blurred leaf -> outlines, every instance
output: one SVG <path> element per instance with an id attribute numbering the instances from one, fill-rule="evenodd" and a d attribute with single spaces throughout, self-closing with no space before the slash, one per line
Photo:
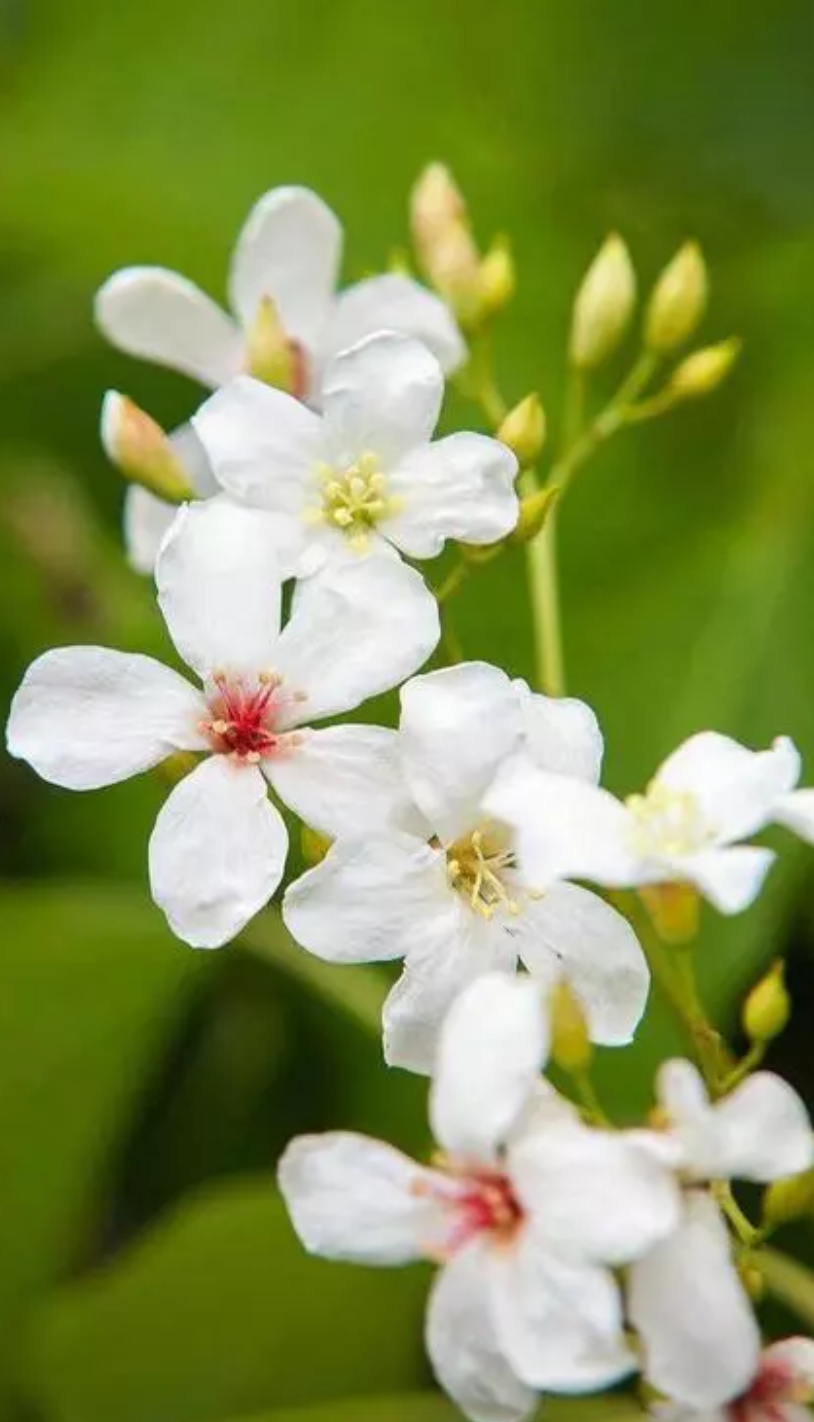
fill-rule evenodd
<path id="1" fill-rule="evenodd" d="M 180 948 L 167 932 L 146 897 L 113 888 L 3 887 L 0 891 L 0 920 L 3 930 L 3 989 L 0 995 L 0 1118 L 4 1122 L 0 1142 L 0 1325 L 6 1341 L 0 1362 L 0 1407 L 14 1367 L 21 1319 L 37 1293 L 70 1266 L 99 1207 L 101 1188 L 153 1065 L 182 999 L 203 967 L 203 960 Z M 93 1227 L 107 1228 L 103 1217 Z"/>
<path id="2" fill-rule="evenodd" d="M 367 1398 L 356 1398 L 318 1407 L 287 1409 L 239 1419 L 234 1422 L 461 1422 L 462 1415 L 451 1401 L 439 1393 L 429 1392 Z M 547 1397 L 542 1405 L 544 1417 L 551 1422 L 635 1422 L 644 1415 L 632 1397 L 612 1394 L 604 1397 L 584 1397 L 569 1399 Z"/>
<path id="3" fill-rule="evenodd" d="M 814 1331 L 814 1270 L 774 1248 L 767 1248 L 760 1251 L 757 1261 L 769 1292 L 790 1309 L 805 1323 L 808 1329 Z"/>
<path id="4" fill-rule="evenodd" d="M 55 1296 L 44 1308 L 34 1332 L 27 1371 L 31 1397 L 54 1422 L 185 1422 L 208 1422 L 227 1415 L 351 1395 L 399 1390 L 421 1385 L 426 1375 L 421 1340 L 426 1278 L 423 1268 L 378 1271 L 317 1261 L 305 1255 L 269 1178 L 230 1184 L 193 1198 L 164 1220 L 111 1267 Z"/>

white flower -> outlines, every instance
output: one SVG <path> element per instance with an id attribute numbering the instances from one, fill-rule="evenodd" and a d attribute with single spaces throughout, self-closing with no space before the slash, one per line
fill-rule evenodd
<path id="1" fill-rule="evenodd" d="M 814 1137 L 803 1102 L 786 1082 L 768 1072 L 757 1072 L 713 1106 L 697 1071 L 689 1062 L 678 1060 L 665 1063 L 658 1074 L 659 1104 L 667 1125 L 665 1145 L 673 1150 L 672 1166 L 687 1188 L 680 1227 L 631 1268 L 629 1280 L 629 1313 L 643 1344 L 645 1376 L 662 1392 L 695 1408 L 715 1408 L 745 1390 L 756 1370 L 761 1338 L 750 1303 L 732 1262 L 729 1234 L 713 1197 L 703 1187 L 706 1182 L 738 1178 L 764 1183 L 806 1170 L 814 1161 Z"/>
<path id="2" fill-rule="evenodd" d="M 323 368 L 335 354 L 375 331 L 388 328 L 414 335 L 433 350 L 445 371 L 452 370 L 464 360 L 465 347 L 448 307 L 406 275 L 388 274 L 367 279 L 336 294 L 343 235 L 337 218 L 316 194 L 301 187 L 280 187 L 265 194 L 254 206 L 238 238 L 229 273 L 230 316 L 185 277 L 159 267 L 129 267 L 114 274 L 97 293 L 95 315 L 101 330 L 114 345 L 133 355 L 173 368 L 214 389 L 247 370 L 247 349 L 265 300 L 271 299 L 286 335 L 296 374 L 294 394 L 310 401 L 318 400 Z"/>
<path id="3" fill-rule="evenodd" d="M 677 1190 L 642 1138 L 591 1129 L 537 1076 L 547 1050 L 545 1012 L 534 982 L 497 975 L 483 976 L 460 996 L 445 1022 L 430 1099 L 431 1125 L 441 1153 L 425 1168 L 389 1146 L 357 1134 L 337 1133 L 297 1138 L 279 1163 L 279 1183 L 297 1231 L 308 1251 L 333 1259 L 388 1266 L 426 1257 L 442 1264 L 429 1301 L 426 1338 L 431 1361 L 441 1384 L 474 1422 L 513 1422 L 532 1412 L 535 1389 L 589 1391 L 607 1386 L 636 1366 L 622 1339 L 619 1294 L 609 1269 L 639 1256 L 674 1226 L 679 1204 Z"/>
<path id="4" fill-rule="evenodd" d="M 230 939 L 266 903 L 280 881 L 288 848 L 284 820 L 267 796 L 267 780 L 282 801 L 329 836 L 347 831 L 362 797 L 372 821 L 392 808 L 396 733 L 376 727 L 343 725 L 314 731 L 302 723 L 344 712 L 399 682 L 425 660 L 438 638 L 437 606 L 417 573 L 394 559 L 369 559 L 300 584 L 289 623 L 280 631 L 280 582 L 272 550 L 251 513 L 227 504 L 203 520 L 201 504 L 183 509 L 165 544 L 157 570 L 160 605 L 177 651 L 202 681 L 201 689 L 152 658 L 95 647 L 70 647 L 47 652 L 31 665 L 15 698 L 8 726 L 8 748 L 54 784 L 80 790 L 113 784 L 152 767 L 178 749 L 210 754 L 174 788 L 158 817 L 149 847 L 152 894 L 178 935 L 194 946 L 215 947 Z"/>
<path id="5" fill-rule="evenodd" d="M 610 888 L 665 883 L 690 883 L 725 914 L 742 910 L 756 898 L 774 856 L 767 848 L 736 844 L 769 824 L 776 816 L 778 802 L 798 781 L 800 758 L 791 740 L 780 736 L 767 751 L 754 752 L 721 734 L 706 732 L 691 737 L 662 764 L 644 794 L 630 796 L 623 802 L 599 787 L 537 773 L 531 776 L 525 766 L 508 767 L 490 802 L 493 810 L 516 828 L 520 850 L 533 872 L 556 877 L 583 877 Z"/>
<path id="6" fill-rule="evenodd" d="M 328 367 L 323 386 L 324 415 L 317 414 L 286 393 L 244 376 L 210 397 L 192 420 L 218 482 L 234 499 L 268 512 L 269 536 L 279 543 L 284 529 L 294 564 L 308 552 L 317 559 L 392 545 L 411 557 L 436 557 L 449 537 L 475 543 L 492 543 L 507 534 L 518 520 L 518 502 L 513 487 L 518 468 L 514 454 L 496 440 L 476 433 L 457 433 L 431 443 L 443 396 L 443 374 L 433 355 L 418 341 L 393 333 L 378 333 L 339 355 Z"/>
<path id="7" fill-rule="evenodd" d="M 452 1000 L 469 981 L 492 968 L 514 973 L 519 958 L 547 986 L 565 975 L 583 1005 L 593 1040 L 616 1045 L 629 1040 L 643 1012 L 650 979 L 637 939 L 626 920 L 599 897 L 570 883 L 553 884 L 529 874 L 510 833 L 485 810 L 490 784 L 503 762 L 522 746 L 536 765 L 591 781 L 598 775 L 603 743 L 593 712 L 580 701 L 542 697 L 489 664 L 474 662 L 416 677 L 402 688 L 398 753 L 405 790 L 414 804 L 412 822 L 394 811 L 390 827 L 371 832 L 366 804 L 359 801 L 356 834 L 340 838 L 321 863 L 288 888 L 283 907 L 285 920 L 296 941 L 328 961 L 349 962 L 405 958 L 405 971 L 388 998 L 384 1011 L 385 1053 L 388 1062 L 419 1071 L 431 1070 L 438 1027 Z"/>
<path id="8" fill-rule="evenodd" d="M 699 1407 L 686 1404 L 679 1398 L 658 1405 L 652 1410 L 660 1422 L 810 1422 L 811 1414 L 807 1406 L 814 1397 L 814 1341 L 801 1337 L 792 1337 L 770 1345 L 762 1352 L 747 1386 L 715 1407 Z"/>

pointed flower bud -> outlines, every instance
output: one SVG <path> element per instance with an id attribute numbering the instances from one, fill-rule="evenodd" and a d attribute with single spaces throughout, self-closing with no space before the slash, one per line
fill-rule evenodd
<path id="1" fill-rule="evenodd" d="M 283 327 L 275 304 L 271 297 L 264 295 L 260 300 L 254 322 L 248 330 L 246 340 L 246 372 L 267 384 L 292 393 L 296 383 L 295 357 L 292 346 Z"/>
<path id="2" fill-rule="evenodd" d="M 473 238 L 465 202 L 449 171 L 444 165 L 435 163 L 428 166 L 420 176 L 413 190 L 410 208 L 413 239 L 419 264 L 429 280 L 451 305 L 461 320 L 473 318 L 479 295 L 480 255 Z"/>
<path id="3" fill-rule="evenodd" d="M 322 834 L 310 826 L 303 823 L 300 830 L 300 846 L 303 858 L 309 867 L 314 867 L 323 860 L 331 847 L 332 841 L 329 837 Z"/>
<path id="4" fill-rule="evenodd" d="M 742 1017 L 743 1028 L 750 1040 L 760 1043 L 769 1042 L 783 1031 L 790 1017 L 791 1003 L 784 979 L 785 965 L 781 960 L 777 960 L 762 979 L 752 988 L 745 1001 Z"/>
<path id="5" fill-rule="evenodd" d="M 763 1202 L 763 1218 L 768 1225 L 775 1227 L 785 1224 L 810 1213 L 814 1210 L 814 1168 L 800 1174 L 783 1178 L 772 1183 L 764 1193 Z"/>
<path id="6" fill-rule="evenodd" d="M 574 992 L 565 981 L 561 980 L 554 989 L 551 999 L 551 1057 L 562 1070 L 571 1073 L 582 1073 L 589 1067 L 592 1057 L 592 1049 L 584 1011 Z"/>
<path id="7" fill-rule="evenodd" d="M 542 530 L 553 508 L 560 491 L 555 487 L 549 486 L 527 494 L 521 501 L 518 521 L 508 540 L 513 545 L 523 545 L 533 540 Z"/>
<path id="8" fill-rule="evenodd" d="M 502 422 L 497 432 L 497 438 L 515 453 L 522 470 L 536 464 L 545 441 L 546 427 L 546 418 L 540 399 L 536 392 L 532 392 L 519 402 L 507 415 Z"/>
<path id="9" fill-rule="evenodd" d="M 179 504 L 194 497 L 194 492 L 184 469 L 163 429 L 150 416 L 127 397 L 115 391 L 108 391 L 104 397 L 101 419 L 101 439 L 109 459 L 129 481 L 139 484 L 162 500 Z"/>
<path id="10" fill-rule="evenodd" d="M 497 314 L 508 304 L 515 292 L 516 280 L 514 261 L 507 238 L 498 238 L 494 243 L 480 265 L 478 280 L 479 292 L 479 316 L 482 320 Z"/>
<path id="11" fill-rule="evenodd" d="M 576 369 L 587 370 L 599 366 L 614 352 L 622 340 L 631 318 L 636 300 L 636 276 L 626 244 L 617 234 L 610 234 L 588 269 L 577 294 L 573 310 L 569 354 L 571 363 Z"/>
<path id="12" fill-rule="evenodd" d="M 645 344 L 652 351 L 659 354 L 667 354 L 683 344 L 697 327 L 705 311 L 708 295 L 708 281 L 706 265 L 698 242 L 690 241 L 683 245 L 660 275 L 649 300 L 645 321 Z"/>
<path id="13" fill-rule="evenodd" d="M 726 379 L 740 352 L 742 344 L 739 338 L 733 337 L 714 345 L 703 348 L 690 354 L 674 370 L 668 383 L 667 390 L 677 401 L 702 397 L 712 392 Z"/>

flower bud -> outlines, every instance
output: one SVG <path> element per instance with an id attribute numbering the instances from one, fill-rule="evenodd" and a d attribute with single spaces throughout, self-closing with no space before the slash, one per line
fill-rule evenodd
<path id="1" fill-rule="evenodd" d="M 411 197 L 411 226 L 418 261 L 426 276 L 453 308 L 462 321 L 473 319 L 479 300 L 480 256 L 471 232 L 466 205 L 447 168 L 440 164 L 431 164 L 419 177 Z"/>
<path id="2" fill-rule="evenodd" d="M 247 333 L 245 362 L 247 373 L 267 384 L 292 393 L 296 380 L 295 356 L 291 344 L 280 320 L 276 306 L 271 297 L 263 295 L 260 300 L 254 320 Z"/>
<path id="3" fill-rule="evenodd" d="M 712 392 L 725 380 L 738 357 L 742 346 L 740 339 L 733 337 L 719 343 L 693 352 L 680 363 L 673 372 L 666 388 L 677 401 L 702 397 Z"/>
<path id="4" fill-rule="evenodd" d="M 790 1000 L 784 981 L 785 965 L 781 960 L 777 960 L 762 979 L 752 989 L 745 1000 L 742 1016 L 742 1024 L 745 1032 L 751 1041 L 761 1043 L 769 1042 L 783 1031 L 789 1019 L 791 1007 Z"/>
<path id="5" fill-rule="evenodd" d="M 665 942 L 675 945 L 689 944 L 697 935 L 700 905 L 698 893 L 692 885 L 681 883 L 665 883 L 645 886 L 639 890 L 639 896 L 645 907 L 658 934 Z"/>
<path id="6" fill-rule="evenodd" d="M 628 326 L 636 302 L 636 276 L 626 244 L 617 234 L 610 234 L 588 269 L 575 299 L 572 318 L 569 352 L 570 363 L 577 369 L 588 370 L 600 365 L 613 353 L 620 343 Z"/>
<path id="7" fill-rule="evenodd" d="M 546 426 L 546 418 L 539 396 L 533 391 L 523 399 L 506 415 L 497 432 L 497 438 L 511 450 L 517 458 L 521 468 L 528 468 L 536 463 L 545 442 Z"/>
<path id="8" fill-rule="evenodd" d="M 484 320 L 499 313 L 509 302 L 514 294 L 516 283 L 514 260 L 507 239 L 497 239 L 481 263 L 478 276 L 479 301 L 478 312 L 478 320 Z"/>
<path id="9" fill-rule="evenodd" d="M 101 420 L 101 437 L 104 448 L 111 461 L 129 481 L 139 484 L 162 500 L 179 504 L 193 497 L 194 492 L 187 475 L 166 434 L 152 418 L 127 397 L 115 391 L 108 391 L 103 400 Z"/>
<path id="10" fill-rule="evenodd" d="M 562 1070 L 571 1073 L 583 1073 L 590 1065 L 593 1053 L 584 1012 L 575 994 L 566 981 L 560 979 L 553 991 L 550 1002 L 551 1020 L 551 1057 Z"/>
<path id="11" fill-rule="evenodd" d="M 652 351 L 659 354 L 669 353 L 684 343 L 692 333 L 702 318 L 708 298 L 708 281 L 706 267 L 699 245 L 693 240 L 683 245 L 660 275 L 649 300 L 645 321 L 645 344 Z"/>
<path id="12" fill-rule="evenodd" d="M 763 1198 L 763 1218 L 767 1225 L 775 1227 L 785 1224 L 810 1213 L 814 1210 L 814 1168 L 805 1172 L 775 1181 L 765 1190 Z"/>
<path id="13" fill-rule="evenodd" d="M 753 1303 L 759 1303 L 765 1293 L 765 1280 L 762 1272 L 753 1258 L 739 1262 L 737 1270 L 746 1293 Z"/>
<path id="14" fill-rule="evenodd" d="M 509 542 L 513 545 L 522 545 L 531 541 L 540 533 L 546 522 L 560 491 L 556 487 L 550 486 L 535 491 L 522 498 L 517 523 L 509 536 Z"/>
<path id="15" fill-rule="evenodd" d="M 300 846 L 303 858 L 309 867 L 314 867 L 323 860 L 331 847 L 332 840 L 311 827 L 303 823 L 300 829 Z"/>
<path id="16" fill-rule="evenodd" d="M 469 225 L 465 202 L 447 167 L 440 163 L 431 163 L 423 170 L 413 188 L 410 200 L 410 216 L 414 243 L 422 259 L 431 252 L 439 236 L 455 224 Z"/>

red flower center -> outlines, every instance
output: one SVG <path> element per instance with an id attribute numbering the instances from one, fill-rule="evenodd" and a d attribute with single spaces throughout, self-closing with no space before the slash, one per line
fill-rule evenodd
<path id="1" fill-rule="evenodd" d="M 418 1192 L 432 1195 L 443 1206 L 448 1222 L 440 1248 L 435 1247 L 429 1252 L 443 1259 L 450 1257 L 478 1235 L 488 1235 L 494 1243 L 506 1244 L 511 1240 L 524 1221 L 525 1212 L 515 1192 L 510 1178 L 498 1169 L 474 1167 L 439 1155 L 435 1163 L 439 1174 L 431 1187 L 422 1180 Z"/>
<path id="2" fill-rule="evenodd" d="M 283 741 L 291 743 L 291 736 L 283 736 L 274 729 L 281 707 L 280 687 L 281 679 L 273 674 L 261 675 L 252 681 L 239 676 L 230 679 L 221 673 L 212 677 L 216 691 L 209 701 L 210 717 L 200 725 L 216 753 L 233 755 L 252 764 L 273 754 Z"/>
<path id="3" fill-rule="evenodd" d="M 784 1422 L 784 1405 L 795 1400 L 795 1378 L 787 1365 L 778 1361 L 764 1359 L 748 1390 L 728 1405 L 727 1411 L 732 1422 Z"/>

